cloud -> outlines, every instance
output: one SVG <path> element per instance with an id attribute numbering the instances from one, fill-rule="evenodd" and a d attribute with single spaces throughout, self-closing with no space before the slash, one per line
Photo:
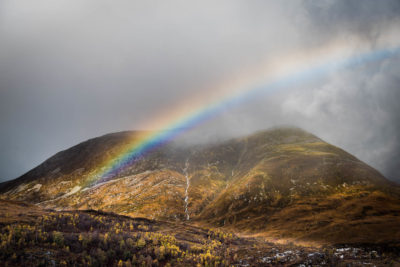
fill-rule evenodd
<path id="1" fill-rule="evenodd" d="M 366 68 L 361 67 L 343 72 L 332 76 L 322 83 L 290 95 L 282 104 L 282 109 L 286 116 L 291 117 L 326 140 L 347 150 L 380 170 L 388 177 L 395 180 L 400 176 L 398 169 L 393 167 L 400 163 L 399 107 L 396 103 L 400 96 L 400 89 L 398 85 L 399 57 L 384 60 L 379 64 L 374 64 Z"/>
<path id="2" fill-rule="evenodd" d="M 0 179 L 4 180 L 16 177 L 60 150 L 92 137 L 111 132 L 138 128 L 147 120 L 151 120 L 198 95 L 206 99 L 214 92 L 205 90 L 250 72 L 256 67 L 272 58 L 292 52 L 321 47 L 337 39 L 357 39 L 360 44 L 371 48 L 399 43 L 399 1 L 293 1 L 286 3 L 271 1 L 203 1 L 196 3 L 184 1 L 108 1 L 104 0 L 70 1 L 39 1 L 7 0 L 0 3 L 0 121 Z M 400 176 L 393 170 L 399 161 L 398 106 L 395 100 L 398 95 L 398 57 L 363 68 L 343 71 L 335 76 L 309 83 L 272 95 L 261 96 L 252 101 L 230 109 L 198 129 L 202 136 L 223 137 L 234 136 L 278 124 L 299 124 L 327 140 L 348 150 L 394 179 Z"/>
<path id="3" fill-rule="evenodd" d="M 395 23 L 399 23 L 400 6 L 400 2 L 395 0 L 389 0 L 379 1 L 367 0 L 362 2 L 355 0 L 346 0 L 334 1 L 330 0 L 322 1 L 316 1 L 307 0 L 303 1 L 305 13 L 310 29 L 320 36 L 329 37 L 341 35 L 355 34 L 364 38 L 373 43 L 379 38 L 381 34 L 385 32 L 388 25 Z"/>

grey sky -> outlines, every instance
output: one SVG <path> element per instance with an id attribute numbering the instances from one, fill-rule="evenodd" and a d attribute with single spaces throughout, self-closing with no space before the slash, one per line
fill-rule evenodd
<path id="1" fill-rule="evenodd" d="M 184 102 L 194 94 L 201 94 L 198 88 L 206 88 L 241 75 L 270 57 L 288 52 L 321 47 L 339 38 L 344 40 L 355 38 L 364 46 L 374 48 L 387 41 L 400 44 L 400 1 L 171 1 L 41 0 L 37 1 L 2 0 L 0 7 L 0 181 L 15 178 L 57 152 L 85 140 L 105 133 L 138 128 L 142 123 Z M 400 104 L 400 57 L 394 57 L 331 74 L 273 95 L 265 95 L 229 110 L 197 129 L 194 136 L 232 136 L 282 124 L 294 124 L 316 134 L 327 141 L 345 149 L 378 169 L 390 179 L 400 181 Z"/>

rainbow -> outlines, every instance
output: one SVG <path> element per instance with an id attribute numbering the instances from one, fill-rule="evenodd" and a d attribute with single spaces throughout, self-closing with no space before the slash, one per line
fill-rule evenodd
<path id="1" fill-rule="evenodd" d="M 245 75 L 241 80 L 235 80 L 235 84 L 222 84 L 217 88 L 213 88 L 211 92 L 220 92 L 211 100 L 204 100 L 199 97 L 191 101 L 184 101 L 191 104 L 183 109 L 174 110 L 165 116 L 161 116 L 152 124 L 147 125 L 148 128 L 169 129 L 172 130 L 157 130 L 145 132 L 120 150 L 118 156 L 104 163 L 96 169 L 96 173 L 92 174 L 89 180 L 91 184 L 114 177 L 128 166 L 132 165 L 139 157 L 152 150 L 165 144 L 184 132 L 216 116 L 228 108 L 250 100 L 262 94 L 284 89 L 308 80 L 328 74 L 341 69 L 354 67 L 394 56 L 400 52 L 400 47 L 388 48 L 370 51 L 355 52 L 350 49 L 348 44 L 335 44 L 316 52 L 304 53 L 288 56 L 286 60 L 281 58 L 274 62 L 270 62 L 249 75 Z"/>

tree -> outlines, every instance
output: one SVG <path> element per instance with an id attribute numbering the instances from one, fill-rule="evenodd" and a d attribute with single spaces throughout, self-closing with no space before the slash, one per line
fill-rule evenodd
<path id="1" fill-rule="evenodd" d="M 129 248 L 133 248 L 134 246 L 134 242 L 131 238 L 127 238 L 126 243 L 127 247 Z"/>
<path id="2" fill-rule="evenodd" d="M 62 247 L 64 244 L 64 237 L 62 233 L 60 232 L 54 231 L 53 234 L 53 239 L 56 244 L 60 247 Z"/>
<path id="3" fill-rule="evenodd" d="M 137 242 L 137 247 L 142 248 L 146 245 L 146 243 L 145 239 L 141 237 Z"/>
<path id="4" fill-rule="evenodd" d="M 97 248 L 96 255 L 100 263 L 100 265 L 104 265 L 106 261 L 107 257 L 105 253 L 101 248 Z"/>

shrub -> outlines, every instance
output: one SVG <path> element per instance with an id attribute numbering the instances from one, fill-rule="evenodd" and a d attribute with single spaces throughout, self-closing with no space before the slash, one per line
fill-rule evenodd
<path id="1" fill-rule="evenodd" d="M 64 237 L 62 233 L 60 232 L 54 231 L 53 234 L 53 240 L 59 247 L 63 247 L 64 243 Z"/>
<path id="2" fill-rule="evenodd" d="M 145 239 L 141 237 L 137 242 L 137 247 L 142 248 L 146 245 L 146 243 Z"/>

